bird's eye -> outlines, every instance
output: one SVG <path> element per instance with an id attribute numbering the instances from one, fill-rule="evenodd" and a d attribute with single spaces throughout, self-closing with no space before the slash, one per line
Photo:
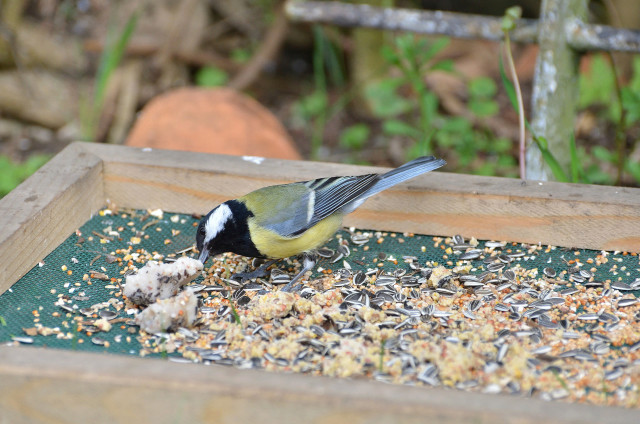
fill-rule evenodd
<path id="1" fill-rule="evenodd" d="M 206 231 L 204 227 L 205 226 L 202 226 L 198 228 L 198 233 L 203 236 L 205 235 Z"/>

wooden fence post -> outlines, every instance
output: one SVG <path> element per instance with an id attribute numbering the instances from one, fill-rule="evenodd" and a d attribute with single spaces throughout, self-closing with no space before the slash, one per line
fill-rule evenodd
<path id="1" fill-rule="evenodd" d="M 563 168 L 568 170 L 569 160 L 569 141 L 573 132 L 575 115 L 578 97 L 578 75 L 579 53 L 568 45 L 568 36 L 565 31 L 565 23 L 570 17 L 585 20 L 587 12 L 587 0 L 543 0 L 538 27 L 538 36 L 539 52 L 536 65 L 532 99 L 532 129 L 537 136 L 546 138 L 549 148 Z M 526 159 L 526 179 L 542 180 L 555 179 L 544 162 L 537 146 L 529 134 Z"/>

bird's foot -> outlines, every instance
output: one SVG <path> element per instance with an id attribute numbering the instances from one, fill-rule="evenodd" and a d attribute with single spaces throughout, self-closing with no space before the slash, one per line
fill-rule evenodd
<path id="1" fill-rule="evenodd" d="M 246 281 L 265 277 L 268 275 L 267 269 L 277 261 L 275 260 L 270 260 L 254 270 L 254 271 L 249 272 L 235 273 L 231 275 L 231 279 L 243 283 Z"/>
<path id="2" fill-rule="evenodd" d="M 316 255 L 311 253 L 304 253 L 303 256 L 303 268 L 286 286 L 281 289 L 281 291 L 286 292 L 298 292 L 302 285 L 296 285 L 297 281 L 307 272 L 311 270 L 315 265 L 317 261 Z"/>

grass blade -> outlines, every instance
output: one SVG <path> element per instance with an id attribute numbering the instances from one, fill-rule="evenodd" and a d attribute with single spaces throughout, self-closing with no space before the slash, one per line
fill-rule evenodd
<path id="1" fill-rule="evenodd" d="M 109 80 L 114 71 L 120 63 L 127 45 L 137 25 L 138 15 L 137 11 L 130 17 L 115 43 L 110 42 L 112 37 L 108 36 L 108 40 L 107 45 L 103 51 L 100 60 L 97 72 L 94 99 L 94 106 L 97 111 L 102 107 L 106 88 Z"/>
<path id="2" fill-rule="evenodd" d="M 541 153 L 544 160 L 551 170 L 556 180 L 562 182 L 569 182 L 569 178 L 556 159 L 548 148 L 546 144 L 546 140 L 539 137 L 534 136 L 533 139 L 536 143 Z"/>
<path id="3" fill-rule="evenodd" d="M 499 62 L 499 66 L 500 74 L 503 86 L 512 106 L 517 113 L 519 110 L 515 88 L 513 84 L 509 79 L 506 74 L 503 61 L 500 55 Z"/>
<path id="4" fill-rule="evenodd" d="M 580 179 L 580 166 L 576 144 L 575 137 L 572 133 L 570 141 L 570 160 L 571 178 L 571 182 L 578 183 Z"/>

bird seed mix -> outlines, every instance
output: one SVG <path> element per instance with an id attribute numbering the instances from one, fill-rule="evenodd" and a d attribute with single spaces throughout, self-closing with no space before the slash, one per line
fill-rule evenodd
<path id="1" fill-rule="evenodd" d="M 161 358 L 179 362 L 197 362 L 207 366 L 230 366 L 378 381 L 417 386 L 444 386 L 461 390 L 638 408 L 640 396 L 640 266 L 637 252 L 608 252 L 457 237 L 440 237 L 350 229 L 339 232 L 319 253 L 317 266 L 294 294 L 278 291 L 301 266 L 295 259 L 283 260 L 273 266 L 266 278 L 241 283 L 231 278 L 234 273 L 253 269 L 257 262 L 229 253 L 208 261 L 201 273 L 173 298 L 141 306 L 123 295 L 126 276 L 136 273 L 150 261 L 170 264 L 182 256 L 198 257 L 193 248 L 198 217 L 164 212 L 102 209 L 0 297 L 0 344 L 37 346 Z M 138 324 L 149 321 L 147 328 L 167 328 L 169 332 L 147 333 Z M 159 315 L 164 304 L 169 305 L 167 315 Z"/>

